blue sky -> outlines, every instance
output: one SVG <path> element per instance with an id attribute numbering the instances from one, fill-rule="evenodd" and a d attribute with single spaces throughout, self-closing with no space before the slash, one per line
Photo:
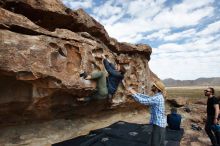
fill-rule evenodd
<path id="1" fill-rule="evenodd" d="M 149 64 L 152 71 L 158 75 L 161 79 L 170 78 L 186 80 L 196 79 L 200 77 L 220 77 L 220 0 L 77 0 L 62 0 L 64 4 L 74 10 L 82 8 L 105 27 L 110 36 L 116 38 L 119 42 L 140 43 L 148 44 L 154 49 Z"/>

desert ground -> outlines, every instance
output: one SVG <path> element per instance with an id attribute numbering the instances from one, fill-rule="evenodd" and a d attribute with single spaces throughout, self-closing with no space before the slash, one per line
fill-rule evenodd
<path id="1" fill-rule="evenodd" d="M 140 110 L 134 109 L 129 109 L 119 110 L 114 110 L 105 111 L 100 114 L 74 119 L 72 116 L 67 119 L 59 119 L 51 121 L 35 123 L 31 123 L 23 125 L 18 125 L 7 127 L 2 127 L 0 134 L 0 142 L 1 146 L 26 146 L 48 146 L 54 143 L 65 140 L 73 138 L 78 136 L 87 134 L 91 130 L 100 128 L 105 127 L 113 123 L 121 120 L 129 122 L 138 123 L 148 123 L 149 119 L 149 111 L 145 109 Z M 182 122 L 181 126 L 185 132 L 181 142 L 181 146 L 207 146 L 211 145 L 211 144 L 204 130 L 204 126 L 206 106 L 206 98 L 203 94 L 203 90 L 207 87 L 170 87 L 166 89 L 168 90 L 169 97 L 175 97 L 179 96 L 186 97 L 189 102 L 190 113 L 185 112 L 183 107 L 178 108 L 178 112 L 182 115 Z M 203 129 L 200 131 L 196 131 L 191 129 L 191 124 L 194 123 L 201 127 Z M 168 114 L 170 110 L 170 106 L 167 102 L 166 107 L 166 113 Z M 216 91 L 216 95 L 220 95 L 220 87 L 215 87 Z"/>

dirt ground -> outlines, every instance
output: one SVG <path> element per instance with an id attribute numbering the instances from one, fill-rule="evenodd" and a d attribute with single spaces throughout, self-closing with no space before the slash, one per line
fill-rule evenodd
<path id="1" fill-rule="evenodd" d="M 48 146 L 52 144 L 86 134 L 91 130 L 92 130 L 108 126 L 115 122 L 121 120 L 129 122 L 140 123 L 148 123 L 149 119 L 149 112 L 146 110 L 134 110 L 130 111 L 126 111 L 122 112 L 114 111 L 107 111 L 97 115 L 90 116 L 85 118 L 71 119 L 58 119 L 52 121 L 28 124 L 24 125 L 1 128 L 0 137 L 0 142 L 1 146 L 44 146 Z M 192 104 L 190 108 L 193 109 L 191 113 L 184 112 L 183 108 L 178 109 L 183 118 L 182 125 L 185 131 L 185 133 L 181 142 L 181 146 L 207 146 L 211 145 L 211 144 L 204 130 L 204 126 L 201 121 L 204 114 L 205 105 Z M 202 131 L 195 131 L 191 129 L 192 121 L 196 122 L 202 127 Z M 169 113 L 169 106 L 166 107 L 166 112 Z M 198 112 L 202 110 L 204 112 Z"/>

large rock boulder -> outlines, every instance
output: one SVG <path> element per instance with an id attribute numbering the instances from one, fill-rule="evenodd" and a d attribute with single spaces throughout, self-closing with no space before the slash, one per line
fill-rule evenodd
<path id="1" fill-rule="evenodd" d="M 129 99 L 125 89 L 129 86 L 133 86 L 138 91 L 142 93 L 148 93 L 150 90 L 150 85 L 151 81 L 159 78 L 149 70 L 148 62 L 152 51 L 150 46 L 142 44 L 135 45 L 127 43 L 121 43 L 114 39 L 109 37 L 103 26 L 83 11 L 82 9 L 74 11 L 67 8 L 58 0 L 44 0 L 40 1 L 30 0 L 0 0 L 0 61 L 0 124 L 7 123 L 11 123 L 28 120 L 39 119 L 50 119 L 60 117 L 66 117 L 74 115 L 87 115 L 113 106 L 120 107 L 135 105 L 133 100 Z M 105 70 L 101 59 L 96 57 L 101 54 L 107 55 L 113 63 L 118 62 L 127 69 L 124 86 L 120 85 L 118 90 L 111 103 L 100 102 L 86 105 L 78 102 L 76 98 L 87 96 L 96 90 L 94 81 L 86 81 L 79 77 L 80 70 L 84 70 L 90 73 L 95 70 Z"/>

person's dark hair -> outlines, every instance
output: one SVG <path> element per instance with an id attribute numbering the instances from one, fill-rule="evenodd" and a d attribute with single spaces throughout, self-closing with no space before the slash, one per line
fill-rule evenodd
<path id="1" fill-rule="evenodd" d="M 126 69 L 125 68 L 123 65 L 118 65 L 120 66 L 120 70 L 118 70 L 122 73 L 120 74 L 125 74 L 126 73 Z"/>
<path id="2" fill-rule="evenodd" d="M 210 87 L 209 88 L 211 91 L 213 95 L 215 92 L 214 88 Z"/>
<path id="3" fill-rule="evenodd" d="M 171 109 L 171 113 L 177 113 L 177 108 L 173 107 Z"/>

